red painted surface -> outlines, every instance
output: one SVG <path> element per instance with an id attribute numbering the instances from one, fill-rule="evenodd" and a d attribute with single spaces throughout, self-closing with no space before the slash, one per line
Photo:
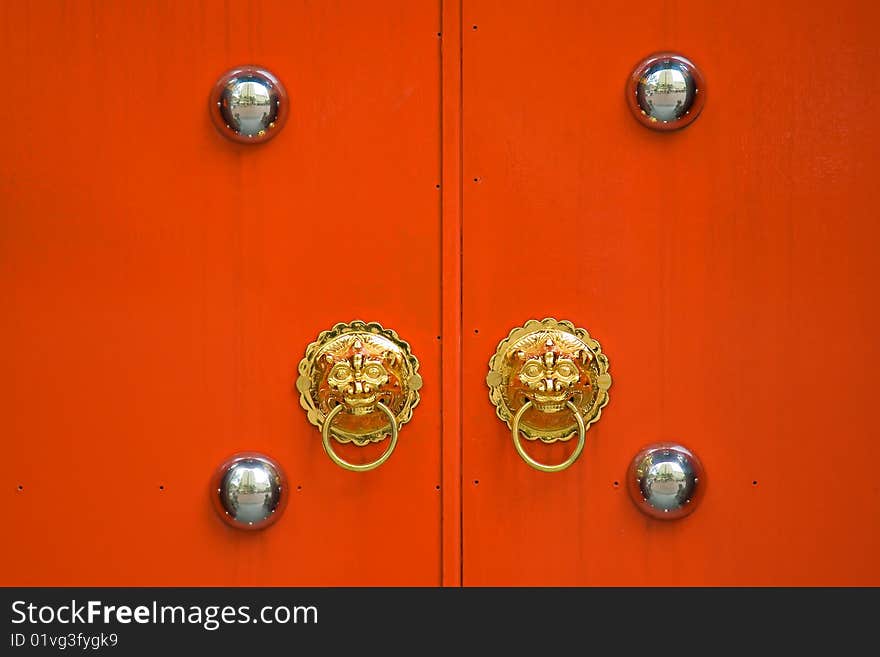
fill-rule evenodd
<path id="1" fill-rule="evenodd" d="M 876 293 L 877 200 L 880 94 L 876 81 L 878 7 L 872 2 L 713 2 L 611 3 L 563 1 L 543 3 L 470 1 L 464 9 L 464 366 L 464 584 L 880 584 L 880 486 L 873 467 L 880 459 L 873 378 L 880 362 Z M 549 315 L 587 327 L 610 358 L 611 397 L 576 466 L 556 476 L 532 471 L 516 456 L 506 427 L 494 417 L 484 382 L 489 357 L 511 328 Z M 710 92 L 701 116 L 681 133 L 651 132 L 633 120 L 622 93 L 632 67 L 653 51 L 678 50 L 702 69 Z M 701 507 L 682 521 L 664 524 L 641 515 L 628 498 L 623 480 L 629 460 L 645 443 L 679 440 L 700 455 L 710 481 Z M 547 460 L 564 458 L 563 448 L 542 453 Z"/>
<path id="2" fill-rule="evenodd" d="M 874 297 L 880 95 L 874 81 L 878 8 L 866 2 L 667 2 L 652 4 L 578 2 L 403 1 L 363 2 L 0 3 L 0 47 L 8 74 L 0 178 L 0 433 L 5 460 L 0 499 L 7 514 L 1 585 L 880 584 L 880 487 L 871 469 L 879 460 L 871 376 L 880 364 Z M 545 315 L 574 321 L 599 339 L 611 362 L 610 401 L 576 465 L 560 475 L 531 471 L 516 455 L 506 427 L 496 418 L 485 383 L 488 359 L 512 327 Z M 374 473 L 346 473 L 329 462 L 293 388 L 298 360 L 320 331 L 357 317 L 396 329 L 421 360 L 422 399 L 392 458 Z M 266 67 L 281 79 L 291 97 L 290 119 L 277 138 L 251 149 L 218 136 L 205 111 L 207 94 L 223 70 L 249 63 Z M 633 66 L 653 51 L 681 51 L 705 74 L 709 94 L 702 115 L 681 133 L 653 133 L 633 120 L 622 93 Z M 679 440 L 700 455 L 710 481 L 701 507 L 682 521 L 664 523 L 641 515 L 626 495 L 625 468 L 641 446 Z M 289 506 L 266 531 L 238 532 L 219 521 L 208 499 L 208 483 L 219 462 L 244 449 L 266 452 L 281 464 L 291 485 Z M 535 454 L 548 461 L 566 457 L 561 445 Z"/>
<path id="3" fill-rule="evenodd" d="M 5 129 L 0 171 L 0 342 L 0 429 L 6 466 L 0 493 L 9 531 L 2 542 L 3 584 L 175 585 L 436 584 L 440 582 L 440 252 L 440 8 L 438 3 L 400 0 L 378 11 L 372 3 L 206 2 L 1 3 L 0 44 L 6 69 L 14 72 L 0 116 Z M 359 476 L 336 467 L 323 453 L 319 432 L 307 422 L 294 388 L 298 361 L 321 330 L 350 319 L 377 320 L 410 342 L 425 379 L 421 401 L 392 458 L 378 472 Z M 252 149 L 218 135 L 206 114 L 207 97 L 218 76 L 243 62 L 264 66 L 280 77 L 291 97 L 291 114 L 282 134 Z M 241 533 L 220 523 L 208 499 L 208 482 L 220 461 L 238 450 L 263 451 L 282 463 L 293 490 L 284 517 L 263 532 Z"/>
<path id="4" fill-rule="evenodd" d="M 442 513 L 442 585 L 447 586 L 460 586 L 462 582 L 462 508 L 461 469 L 463 420 L 461 406 L 462 340 L 462 255 L 461 248 L 462 226 L 462 62 L 461 58 L 462 30 L 461 18 L 462 0 L 442 0 L 442 216 L 442 322 L 443 326 L 442 367 L 442 444 L 443 448 L 442 483 L 443 508 Z"/>

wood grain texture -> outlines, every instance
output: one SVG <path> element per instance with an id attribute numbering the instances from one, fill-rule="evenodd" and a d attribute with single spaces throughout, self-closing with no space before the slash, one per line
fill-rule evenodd
<path id="1" fill-rule="evenodd" d="M 0 194 L 0 438 L 7 465 L 0 487 L 8 531 L 0 549 L 4 585 L 454 585 L 880 584 L 880 491 L 872 374 L 880 364 L 875 262 L 880 96 L 874 79 L 879 11 L 870 1 L 598 3 L 569 0 L 327 2 L 48 2 L 0 2 L 0 46 L 8 72 Z M 512 327 L 545 315 L 571 320 L 600 340 L 611 361 L 611 399 L 576 465 L 558 476 L 531 471 L 519 458 L 487 397 L 487 360 Z M 320 331 L 357 317 L 397 330 L 421 361 L 422 400 L 393 457 L 373 474 L 344 473 L 327 459 L 293 389 L 298 360 Z M 207 117 L 207 94 L 222 71 L 249 62 L 277 73 L 291 96 L 291 117 L 281 134 L 258 148 L 241 147 L 218 136 Z M 214 466 L 240 450 L 263 450 L 283 464 L 292 487 L 285 517 L 265 532 L 241 534 L 218 521 L 207 498 Z M 704 113 L 683 133 L 655 134 L 633 121 L 622 93 L 635 63 L 660 49 L 691 57 L 708 79 Z M 640 447 L 658 441 L 681 441 L 701 456 L 709 484 L 701 508 L 679 523 L 644 518 L 626 497 L 626 466 Z M 534 452 L 547 461 L 564 459 L 568 446 Z"/>
<path id="2" fill-rule="evenodd" d="M 464 341 L 463 371 L 464 581 L 465 585 L 880 584 L 880 487 L 873 468 L 880 458 L 872 376 L 879 366 L 876 262 L 880 93 L 876 81 L 878 8 L 874 2 L 709 2 L 607 3 L 561 0 L 539 3 L 468 0 L 463 11 Z M 511 328 L 547 316 L 571 320 L 599 339 L 610 360 L 614 384 L 602 420 L 590 430 L 581 460 L 565 473 L 549 475 L 528 469 L 513 450 L 508 429 L 495 417 L 484 382 L 488 359 Z M 666 49 L 690 57 L 707 77 L 708 97 L 702 115 L 682 133 L 663 134 L 644 129 L 629 113 L 622 91 L 632 68 L 642 57 Z M 646 443 L 678 440 L 697 452 L 707 469 L 708 489 L 702 506 L 681 522 L 652 521 L 634 509 L 623 484 L 629 460 Z M 565 458 L 565 446 L 537 452 L 547 461 Z"/>
<path id="3" fill-rule="evenodd" d="M 442 173 L 442 243 L 441 252 L 442 274 L 442 381 L 442 429 L 443 433 L 442 492 L 443 505 L 442 516 L 442 553 L 443 557 L 442 582 L 444 586 L 460 586 L 462 582 L 462 494 L 461 482 L 462 432 L 461 383 L 462 365 L 462 150 L 462 98 L 461 59 L 462 27 L 461 22 L 462 0 L 442 0 L 442 7 Z"/>
<path id="4" fill-rule="evenodd" d="M 0 434 L 7 466 L 0 492 L 9 530 L 1 548 L 5 585 L 297 585 L 438 584 L 440 580 L 440 283 L 440 103 L 439 2 L 365 2 L 0 2 L 0 47 L 10 78 L 0 120 L 6 127 L 0 169 L 0 337 Z M 307 422 L 294 389 L 297 363 L 318 332 L 353 318 L 381 322 L 410 342 L 425 380 L 422 399 L 392 458 L 379 471 L 362 475 L 342 471 L 324 455 L 318 431 Z M 293 489 L 284 518 L 265 532 L 244 534 L 219 523 L 208 501 L 208 481 L 221 460 L 237 450 L 265 451 L 283 464 Z M 250 62 L 277 73 L 291 95 L 291 120 L 271 142 L 252 148 L 231 143 L 215 132 L 207 113 L 207 93 L 224 70 Z"/>

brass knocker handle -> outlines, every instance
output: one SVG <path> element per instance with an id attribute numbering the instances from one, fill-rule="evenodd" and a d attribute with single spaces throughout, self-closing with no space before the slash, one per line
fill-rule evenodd
<path id="1" fill-rule="evenodd" d="M 572 454 L 562 463 L 555 465 L 547 465 L 537 461 L 527 454 L 521 443 L 519 432 L 520 421 L 525 412 L 532 407 L 532 401 L 528 400 L 516 413 L 511 424 L 512 435 L 515 448 L 522 459 L 530 466 L 540 471 L 547 472 L 557 472 L 567 469 L 578 459 L 585 445 L 586 426 L 582 415 L 576 406 L 570 401 L 566 401 L 566 406 L 573 414 L 576 420 L 578 428 L 578 443 Z"/>
<path id="2" fill-rule="evenodd" d="M 380 466 L 389 458 L 396 446 L 398 438 L 398 423 L 394 414 L 385 404 L 379 402 L 375 405 L 389 418 L 391 429 L 390 445 L 380 457 L 374 461 L 364 464 L 352 464 L 339 457 L 334 451 L 331 445 L 330 431 L 333 420 L 344 408 L 343 404 L 336 405 L 326 417 L 321 428 L 323 445 L 324 449 L 331 460 L 344 469 L 357 472 L 363 472 L 375 469 Z"/>

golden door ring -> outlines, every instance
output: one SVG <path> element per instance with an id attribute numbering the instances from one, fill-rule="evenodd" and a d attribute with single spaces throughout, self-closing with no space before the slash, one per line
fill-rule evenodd
<path id="1" fill-rule="evenodd" d="M 335 406 L 326 417 L 322 426 L 322 440 L 325 451 L 332 461 L 344 469 L 357 472 L 369 471 L 379 467 L 390 457 L 396 446 L 398 438 L 398 422 L 393 412 L 383 403 L 377 402 L 375 406 L 389 418 L 391 428 L 390 445 L 380 457 L 374 461 L 364 464 L 352 464 L 338 456 L 333 449 L 330 442 L 330 432 L 333 419 L 344 409 L 342 404 Z"/>
<path id="2" fill-rule="evenodd" d="M 527 454 L 521 443 L 519 432 L 520 421 L 525 412 L 532 407 L 532 401 L 528 400 L 517 412 L 513 419 L 511 427 L 514 445 L 519 455 L 528 465 L 542 472 L 559 472 L 568 468 L 578 459 L 585 445 L 586 428 L 583 416 L 575 404 L 570 401 L 566 401 L 566 406 L 573 414 L 576 420 L 578 428 L 578 442 L 574 451 L 565 461 L 556 465 L 548 465 L 537 461 Z"/>

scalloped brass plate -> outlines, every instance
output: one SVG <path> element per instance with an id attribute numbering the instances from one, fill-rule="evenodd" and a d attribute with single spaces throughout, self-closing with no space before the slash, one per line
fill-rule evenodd
<path id="1" fill-rule="evenodd" d="M 395 442 L 397 429 L 409 421 L 420 399 L 419 390 L 422 385 L 418 360 L 411 352 L 409 344 L 400 338 L 395 331 L 383 328 L 379 323 L 356 320 L 349 323 L 338 323 L 331 330 L 321 332 L 316 341 L 309 344 L 298 368 L 299 376 L 296 384 L 302 406 L 307 412 L 309 421 L 324 431 L 328 418 L 337 406 L 343 407 L 333 413 L 332 426 L 326 428 L 330 437 L 341 443 L 353 443 L 359 446 L 380 441 L 393 434 Z"/>
<path id="2" fill-rule="evenodd" d="M 499 344 L 489 363 L 489 372 L 486 379 L 490 397 L 499 418 L 512 428 L 518 413 L 528 402 L 532 403 L 517 420 L 519 432 L 529 440 L 540 440 L 546 443 L 570 440 L 580 429 L 577 413 L 581 416 L 585 430 L 600 417 L 602 408 L 609 402 L 608 390 L 611 385 L 608 359 L 597 340 L 591 337 L 586 329 L 576 328 L 572 322 L 547 318 L 542 320 L 529 320 L 524 326 L 515 328 Z"/>

